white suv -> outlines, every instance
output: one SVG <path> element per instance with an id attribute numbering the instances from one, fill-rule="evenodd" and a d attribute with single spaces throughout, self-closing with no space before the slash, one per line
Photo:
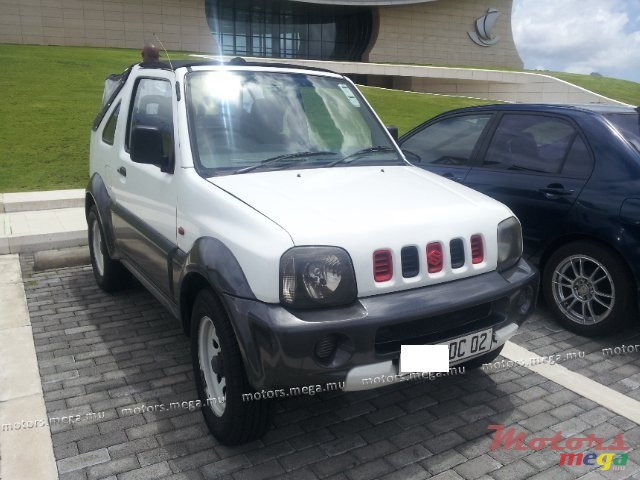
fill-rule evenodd
<path id="1" fill-rule="evenodd" d="M 92 264 L 97 283 L 108 292 L 122 286 L 129 271 L 180 320 L 191 340 L 195 378 L 204 416 L 212 433 L 224 444 L 237 444 L 260 436 L 267 427 L 270 401 L 249 401 L 257 391 L 269 398 L 289 387 L 330 384 L 352 391 L 379 385 L 372 377 L 397 378 L 401 345 L 449 344 L 450 365 L 476 366 L 493 359 L 534 308 L 539 274 L 522 258 L 521 226 L 507 207 L 481 194 L 408 164 L 391 136 L 352 83 L 337 73 L 292 66 L 247 63 L 238 60 L 225 64 L 207 62 L 141 63 L 115 79 L 115 88 L 95 122 L 91 138 L 90 181 L 85 199 Z"/>

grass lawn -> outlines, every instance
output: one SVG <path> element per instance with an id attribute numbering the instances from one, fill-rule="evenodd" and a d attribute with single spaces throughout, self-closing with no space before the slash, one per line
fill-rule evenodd
<path id="1" fill-rule="evenodd" d="M 550 75 L 607 97 L 633 105 L 640 106 L 640 83 L 633 82 L 625 80 L 587 75 L 555 72 L 537 72 Z"/>
<path id="2" fill-rule="evenodd" d="M 392 124 L 398 127 L 400 135 L 428 119 L 451 109 L 477 105 L 501 103 L 493 101 L 486 101 L 463 97 L 443 96 L 419 93 L 397 91 L 372 87 L 359 86 L 360 90 L 386 125 Z"/>
<path id="3" fill-rule="evenodd" d="M 91 124 L 100 107 L 104 79 L 108 74 L 121 72 L 129 65 L 139 60 L 139 50 L 69 47 L 14 45 L 0 45 L 0 60 L 6 68 L 0 69 L 0 87 L 5 93 L 0 104 L 0 143 L 2 150 L 0 157 L 0 192 L 84 188 L 88 180 L 88 146 Z M 451 97 L 395 91 L 366 87 L 360 87 L 385 124 L 395 124 L 401 134 L 430 117 L 450 109 L 489 102 L 459 97 Z M 617 92 L 599 92 L 617 99 L 617 93 L 628 95 L 627 101 L 637 97 L 636 104 L 640 103 L 640 85 L 625 81 L 632 86 L 616 86 Z M 613 80 L 578 75 L 596 83 L 595 89 Z M 186 53 L 171 53 L 173 59 L 186 58 Z"/>

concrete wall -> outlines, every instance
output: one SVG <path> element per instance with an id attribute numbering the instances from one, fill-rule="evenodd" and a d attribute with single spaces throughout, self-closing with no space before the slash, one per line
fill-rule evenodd
<path id="1" fill-rule="evenodd" d="M 401 90 L 472 97 L 483 99 L 522 103 L 591 103 L 624 104 L 553 77 L 537 73 L 503 71 L 497 70 L 383 64 L 352 62 L 335 62 L 311 60 L 287 60 L 292 64 L 329 69 L 339 73 L 366 76 L 370 85 Z M 278 61 L 273 59 L 259 59 L 263 61 Z"/>
<path id="2" fill-rule="evenodd" d="M 205 19 L 204 0 L 0 0 L 0 43 L 6 43 L 141 48 L 146 40 L 153 40 L 153 32 L 159 36 L 167 49 L 207 52 L 214 52 L 213 39 Z"/>
<path id="3" fill-rule="evenodd" d="M 401 6 L 379 7 L 378 37 L 369 54 L 369 62 L 388 62 L 418 64 L 501 67 L 522 68 L 523 64 L 517 52 L 513 39 L 511 24 L 512 0 L 441 0 L 434 2 Z M 489 47 L 478 46 L 469 38 L 468 31 L 474 31 L 475 19 L 485 15 L 489 7 L 494 7 L 502 14 L 498 19 L 492 32 L 493 36 L 500 36 L 501 40 L 496 45 Z"/>

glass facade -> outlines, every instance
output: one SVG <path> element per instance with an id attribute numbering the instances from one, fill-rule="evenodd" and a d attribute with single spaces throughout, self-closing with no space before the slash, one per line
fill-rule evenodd
<path id="1" fill-rule="evenodd" d="M 371 7 L 362 7 L 327 5 L 322 5 L 282 0 L 206 0 L 205 4 L 208 23 L 217 40 L 222 54 L 261 57 L 360 61 L 370 41 L 373 21 L 373 13 Z"/>

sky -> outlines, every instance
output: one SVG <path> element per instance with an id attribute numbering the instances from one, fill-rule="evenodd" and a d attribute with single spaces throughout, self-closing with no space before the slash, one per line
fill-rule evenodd
<path id="1" fill-rule="evenodd" d="M 527 69 L 536 69 L 587 74 L 594 72 L 607 76 L 640 82 L 640 0 L 513 0 L 512 25 L 516 46 Z"/>

